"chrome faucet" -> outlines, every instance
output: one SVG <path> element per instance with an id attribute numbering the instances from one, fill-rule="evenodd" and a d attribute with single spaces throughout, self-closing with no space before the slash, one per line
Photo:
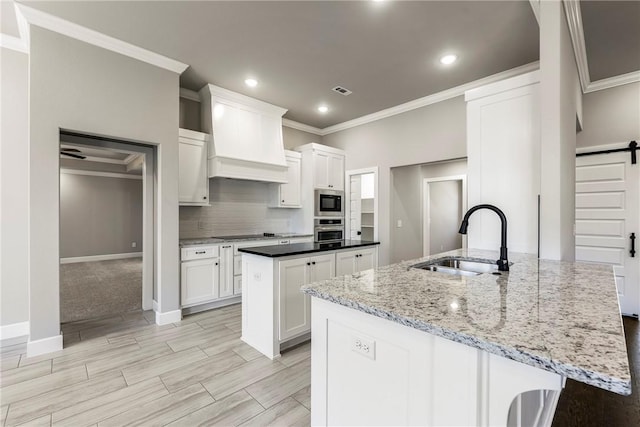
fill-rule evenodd
<path id="1" fill-rule="evenodd" d="M 501 223 L 501 237 L 500 258 L 497 262 L 499 272 L 500 271 L 509 271 L 509 264 L 507 252 L 507 219 L 503 212 L 495 206 L 487 204 L 481 204 L 475 206 L 468 210 L 463 219 L 459 231 L 460 234 L 467 234 L 468 222 L 469 217 L 476 211 L 480 209 L 488 209 L 493 211 L 500 217 Z"/>

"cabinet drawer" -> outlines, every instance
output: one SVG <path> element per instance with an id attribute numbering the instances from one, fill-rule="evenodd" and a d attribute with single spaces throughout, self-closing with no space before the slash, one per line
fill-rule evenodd
<path id="1" fill-rule="evenodd" d="M 202 246 L 198 247 L 182 248 L 181 251 L 181 260 L 183 261 L 219 257 L 219 246 Z"/>

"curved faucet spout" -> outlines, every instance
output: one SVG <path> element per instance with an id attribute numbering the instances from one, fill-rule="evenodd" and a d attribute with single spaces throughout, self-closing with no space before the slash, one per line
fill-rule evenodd
<path id="1" fill-rule="evenodd" d="M 469 209 L 466 213 L 462 221 L 459 231 L 460 234 L 467 234 L 468 222 L 470 216 L 476 211 L 482 209 L 488 209 L 494 211 L 499 216 L 501 223 L 501 237 L 500 258 L 497 262 L 498 268 L 501 271 L 509 271 L 509 267 L 507 245 L 507 220 L 505 215 L 502 210 L 493 205 L 487 204 L 480 204 Z"/>

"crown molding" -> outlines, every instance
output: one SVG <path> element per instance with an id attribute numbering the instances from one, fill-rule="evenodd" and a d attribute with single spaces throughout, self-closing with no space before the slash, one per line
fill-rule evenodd
<path id="1" fill-rule="evenodd" d="M 640 82 L 640 70 L 629 73 L 595 81 L 589 83 L 584 93 L 588 93 L 611 88 L 631 83 Z"/>
<path id="2" fill-rule="evenodd" d="M 20 38 L 8 35 L 9 34 L 0 33 L 0 47 L 12 50 L 18 52 L 22 53 L 29 54 L 29 50 L 27 44 Z"/>
<path id="3" fill-rule="evenodd" d="M 317 135 L 321 136 L 324 134 L 322 129 L 318 128 L 298 122 L 289 119 L 283 118 L 282 125 L 290 128 L 298 130 Z"/>
<path id="4" fill-rule="evenodd" d="M 200 102 L 201 100 L 199 95 L 198 92 L 184 88 L 181 87 L 180 90 L 179 94 L 180 98 L 188 99 L 193 101 Z"/>
<path id="5" fill-rule="evenodd" d="M 591 81 L 589 73 L 584 34 L 580 5 L 578 0 L 564 0 L 563 3 L 567 20 L 568 27 L 571 38 L 580 81 L 583 93 L 586 93 L 588 87 Z"/>
<path id="6" fill-rule="evenodd" d="M 188 65 L 170 58 L 101 33 L 25 5 L 16 3 L 17 12 L 25 18 L 28 23 L 102 48 L 124 55 L 158 67 L 180 74 L 185 71 Z"/>
<path id="7" fill-rule="evenodd" d="M 466 91 L 533 71 L 539 70 L 539 60 L 531 63 L 502 72 L 446 90 L 374 113 L 341 123 L 322 129 L 322 136 L 351 128 L 386 118 L 457 97 L 464 95 Z"/>

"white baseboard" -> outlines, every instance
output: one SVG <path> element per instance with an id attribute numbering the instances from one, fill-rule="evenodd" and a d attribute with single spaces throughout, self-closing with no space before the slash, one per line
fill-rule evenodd
<path id="1" fill-rule="evenodd" d="M 84 256 L 78 257 L 74 257 L 60 258 L 60 264 L 64 264 L 84 262 L 111 260 L 133 258 L 142 257 L 143 253 L 141 252 L 133 252 L 131 253 L 109 254 L 104 255 Z"/>
<path id="2" fill-rule="evenodd" d="M 24 341 L 20 342 L 26 342 L 30 333 L 29 328 L 29 321 L 24 321 L 26 322 L 22 322 L 5 325 L 0 326 L 0 340 L 4 341 L 5 340 L 17 338 L 24 337 Z M 17 343 L 21 341 L 15 341 Z"/>
<path id="3" fill-rule="evenodd" d="M 59 351 L 63 349 L 63 335 L 58 335 L 56 336 L 50 337 L 38 340 L 30 341 L 27 342 L 27 357 L 32 357 L 48 353 Z"/>
<path id="4" fill-rule="evenodd" d="M 182 317 L 182 311 L 180 310 L 171 311 L 162 313 L 157 311 L 155 312 L 156 318 L 156 325 L 165 325 L 181 321 Z"/>

